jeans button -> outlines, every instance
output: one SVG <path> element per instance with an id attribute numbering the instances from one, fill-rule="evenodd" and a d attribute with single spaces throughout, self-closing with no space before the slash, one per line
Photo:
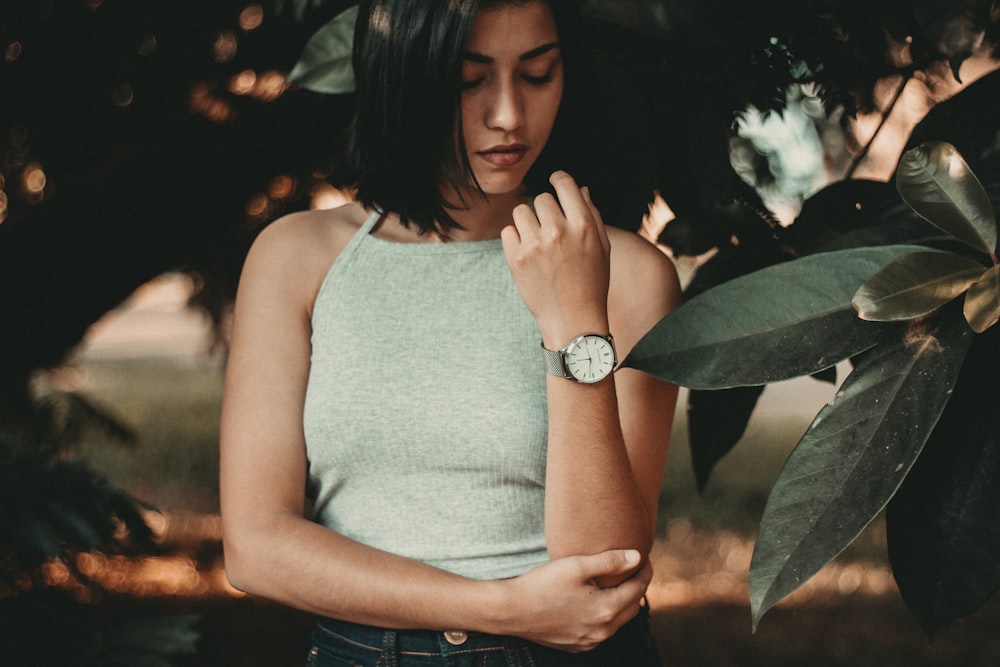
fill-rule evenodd
<path id="1" fill-rule="evenodd" d="M 444 637 L 449 644 L 456 646 L 464 645 L 468 638 L 468 634 L 464 631 L 447 631 L 443 633 Z"/>

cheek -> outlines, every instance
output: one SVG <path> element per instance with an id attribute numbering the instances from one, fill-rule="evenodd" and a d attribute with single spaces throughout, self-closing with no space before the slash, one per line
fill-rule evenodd
<path id="1" fill-rule="evenodd" d="M 456 132 L 461 131 L 464 141 L 468 144 L 471 136 L 474 132 L 475 126 L 475 120 L 477 117 L 477 109 L 475 104 L 471 101 L 463 99 L 460 108 L 460 115 L 458 122 L 460 126 Z"/>
<path id="2" fill-rule="evenodd" d="M 461 113 L 456 119 L 456 126 L 453 133 L 454 148 L 456 153 L 462 151 L 464 146 L 464 150 L 468 152 L 471 140 L 469 129 L 470 124 L 468 120 L 468 110 L 463 102 L 461 109 Z"/>
<path id="3" fill-rule="evenodd" d="M 554 125 L 561 104 L 562 96 L 561 89 L 554 94 L 547 97 L 541 107 L 543 109 L 542 116 L 544 119 L 544 126 L 546 130 L 546 134 L 550 134 Z"/>

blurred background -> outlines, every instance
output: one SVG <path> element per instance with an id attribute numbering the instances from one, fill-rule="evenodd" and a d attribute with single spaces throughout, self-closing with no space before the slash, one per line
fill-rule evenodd
<path id="1" fill-rule="evenodd" d="M 231 304 L 243 257 L 259 230 L 287 211 L 338 206 L 351 196 L 336 174 L 336 154 L 352 109 L 350 91 L 324 92 L 291 83 L 288 76 L 311 36 L 352 3 L 315 0 L 176 0 L 29 0 L 0 11 L 0 656 L 10 665 L 304 665 L 311 618 L 241 594 L 225 583 L 218 514 L 218 418 Z M 622 131 L 596 135 L 594 163 L 584 172 L 613 224 L 640 231 L 675 261 L 691 294 L 773 261 L 796 231 L 811 239 L 852 224 L 856 214 L 899 205 L 890 181 L 900 153 L 923 136 L 956 142 L 987 184 L 994 183 L 999 117 L 992 2 L 956 2 L 707 3 L 652 1 L 583 3 L 587 39 L 603 68 L 594 83 L 611 94 L 594 112 Z M 692 460 L 687 390 L 682 390 L 662 495 L 650 601 L 660 651 L 672 665 L 995 665 L 1000 657 L 1000 607 L 992 601 L 959 623 L 928 636 L 901 599 L 886 552 L 885 520 L 878 518 L 846 551 L 751 630 L 747 578 L 759 518 L 782 464 L 816 414 L 835 395 L 837 382 L 826 376 L 772 384 L 733 418 L 719 414 L 729 442 L 708 467 Z"/>

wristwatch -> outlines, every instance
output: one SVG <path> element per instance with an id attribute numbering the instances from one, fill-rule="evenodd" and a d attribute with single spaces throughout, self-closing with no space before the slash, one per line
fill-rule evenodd
<path id="1" fill-rule="evenodd" d="M 543 346 L 547 373 L 574 381 L 589 384 L 600 382 L 611 374 L 617 363 L 617 358 L 612 335 L 584 334 L 576 338 L 567 346 L 559 350 L 549 350 Z"/>

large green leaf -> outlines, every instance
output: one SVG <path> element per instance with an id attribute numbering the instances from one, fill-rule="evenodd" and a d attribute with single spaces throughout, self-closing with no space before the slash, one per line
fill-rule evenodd
<path id="1" fill-rule="evenodd" d="M 965 291 L 984 274 L 986 267 L 972 259 L 953 253 L 934 251 L 923 251 L 899 257 L 869 279 L 860 287 L 853 300 L 853 304 L 862 319 L 874 321 L 894 321 L 910 319 L 926 315 L 953 299 Z"/>
<path id="2" fill-rule="evenodd" d="M 919 246 L 898 245 L 850 249 L 813 255 L 769 267 L 719 285 L 695 297 L 664 318 L 645 335 L 622 363 L 668 381 L 694 389 L 717 389 L 737 386 L 758 385 L 814 373 L 874 346 L 894 325 L 859 321 L 851 303 L 859 286 L 896 257 L 925 249 Z"/>
<path id="3" fill-rule="evenodd" d="M 315 92 L 334 94 L 351 93 L 354 89 L 354 76 L 352 60 L 354 28 L 359 12 L 358 6 L 353 6 L 335 17 L 314 34 L 307 43 L 299 60 L 293 68 L 289 76 L 290 81 Z"/>
<path id="4" fill-rule="evenodd" d="M 943 142 L 928 142 L 908 151 L 903 155 L 896 173 L 897 188 L 901 196 L 920 216 L 974 248 L 993 256 L 997 243 L 997 225 L 992 205 L 982 185 L 954 146 Z"/>
<path id="5" fill-rule="evenodd" d="M 754 628 L 767 610 L 798 588 L 835 557 L 878 515 L 898 488 L 921 451 L 948 400 L 973 336 L 962 317 L 951 311 L 934 320 L 915 321 L 894 343 L 884 342 L 860 358 L 854 371 L 846 380 L 834 403 L 822 409 L 780 472 L 766 506 L 751 563 L 750 594 Z"/>
<path id="6" fill-rule="evenodd" d="M 1000 458 L 1000 385 L 995 381 L 1000 371 L 1000 332 L 975 337 L 949 403 L 915 465 L 886 509 L 888 552 L 894 576 L 903 600 L 927 633 L 933 636 L 938 630 L 975 611 L 1000 588 Z"/>
<path id="7" fill-rule="evenodd" d="M 982 333 L 995 324 L 1000 318 L 1000 265 L 995 265 L 989 270 L 976 282 L 970 286 L 966 297 L 964 309 L 965 316 L 973 330 L 977 333 Z"/>

